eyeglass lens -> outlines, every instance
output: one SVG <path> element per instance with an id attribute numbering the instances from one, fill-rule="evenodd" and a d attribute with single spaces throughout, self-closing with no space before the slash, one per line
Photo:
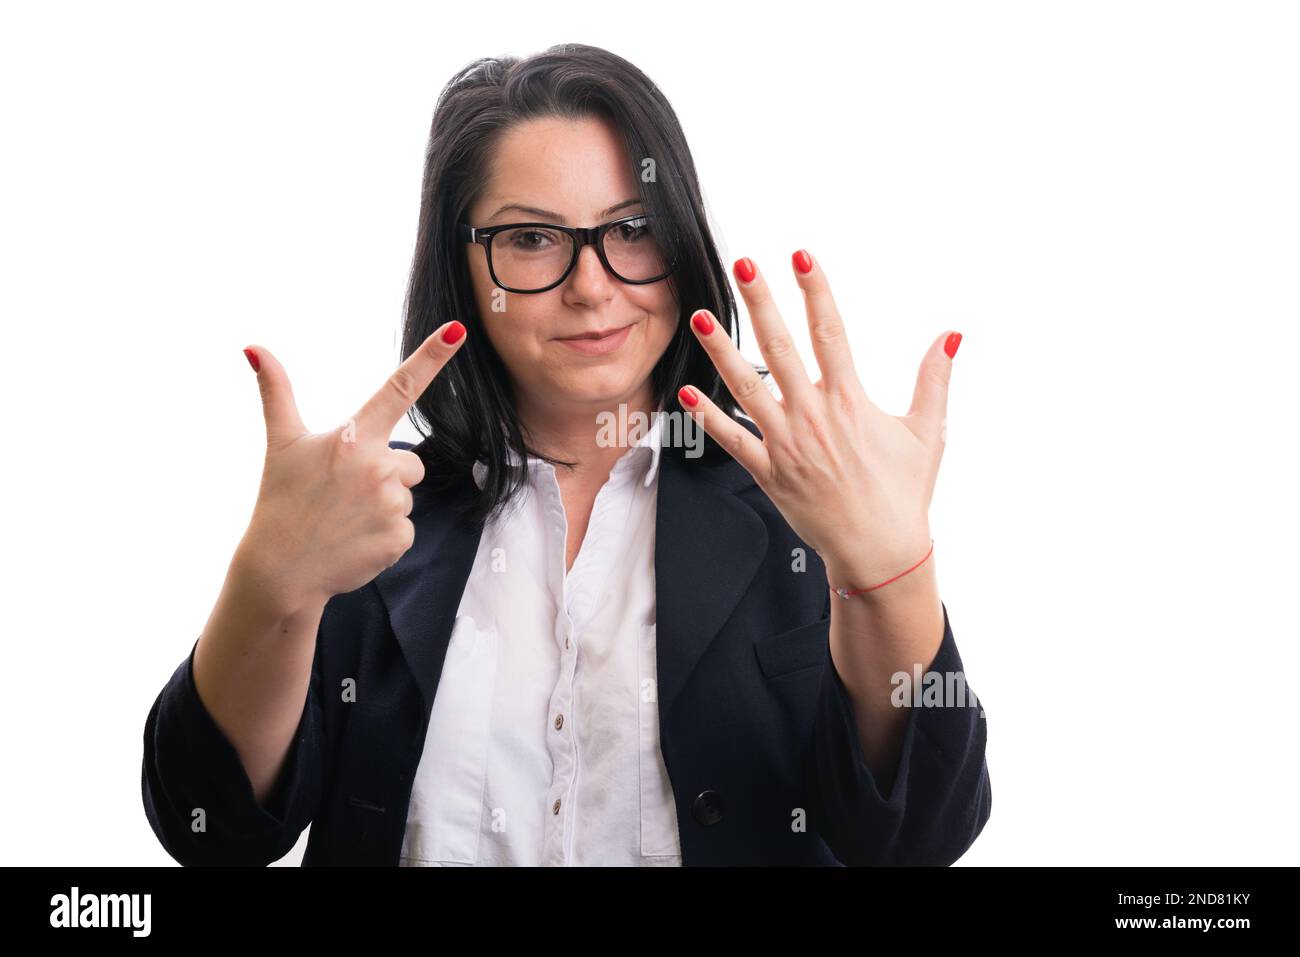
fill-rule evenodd
<path id="1" fill-rule="evenodd" d="M 493 236 L 491 251 L 493 269 L 502 284 L 519 290 L 540 289 L 556 284 L 563 276 L 573 257 L 574 238 L 567 233 L 536 226 L 524 226 L 501 231 Z M 605 232 L 602 248 L 611 268 L 619 278 L 635 282 L 660 277 L 665 271 L 665 258 L 649 227 L 647 219 L 643 218 L 617 224 Z"/>

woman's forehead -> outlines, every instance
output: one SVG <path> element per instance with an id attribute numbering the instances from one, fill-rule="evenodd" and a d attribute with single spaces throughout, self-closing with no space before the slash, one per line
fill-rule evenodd
<path id="1" fill-rule="evenodd" d="M 507 211 L 513 214 L 529 209 L 557 214 L 540 218 L 565 224 L 597 222 L 621 210 L 634 211 L 628 201 L 637 199 L 638 193 L 624 146 L 617 133 L 592 120 L 548 120 L 525 123 L 505 135 L 493 152 L 486 171 L 486 181 L 477 206 L 480 217 L 491 217 L 504 206 L 522 207 Z"/>

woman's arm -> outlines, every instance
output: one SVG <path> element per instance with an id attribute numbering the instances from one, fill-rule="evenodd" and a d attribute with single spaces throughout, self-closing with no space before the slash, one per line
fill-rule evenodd
<path id="1" fill-rule="evenodd" d="M 401 557 L 414 541 L 412 488 L 424 480 L 424 464 L 406 443 L 390 443 L 388 436 L 465 340 L 463 325 L 452 320 L 430 335 L 347 422 L 326 433 L 310 433 L 299 415 L 286 371 L 266 348 L 245 348 L 261 394 L 268 443 L 261 484 L 251 523 L 231 561 L 219 597 L 194 648 L 156 700 L 146 722 L 142 787 L 147 816 L 166 849 L 183 862 L 212 863 L 234 861 L 266 863 L 288 851 L 320 802 L 322 707 L 319 687 L 319 631 L 328 601 L 364 586 Z"/>
<path id="2" fill-rule="evenodd" d="M 258 803 L 263 805 L 277 783 L 303 712 L 323 607 L 323 602 L 277 595 L 268 585 L 271 576 L 259 571 L 255 557 L 238 550 L 231 562 L 221 593 L 193 653 L 193 680 L 202 704 L 238 753 Z"/>
<path id="3" fill-rule="evenodd" d="M 923 671 L 934 661 L 945 632 L 945 616 L 938 590 L 933 556 L 919 567 L 883 588 L 842 599 L 831 598 L 830 642 L 833 662 L 851 698 L 864 757 L 881 792 L 889 794 L 898 764 L 909 708 L 895 706 L 892 700 L 900 673 L 911 679 L 918 667 Z M 828 581 L 868 581 L 854 570 L 828 567 Z"/>
<path id="4" fill-rule="evenodd" d="M 835 615 L 832 611 L 832 651 L 823 679 L 814 725 L 812 755 L 808 766 L 809 818 L 837 857 L 847 865 L 892 864 L 946 866 L 959 859 L 977 838 L 991 814 L 991 785 L 986 759 L 987 730 L 985 713 L 967 682 L 945 607 L 941 605 L 940 642 L 932 658 L 903 652 L 903 670 L 912 675 L 911 659 L 926 673 L 941 675 L 943 693 L 938 703 L 931 694 L 918 706 L 895 708 L 879 689 L 860 703 L 850 691 L 836 661 Z M 845 605 L 852 602 L 828 596 L 829 601 Z"/>
<path id="5" fill-rule="evenodd" d="M 325 612 L 311 607 L 294 612 L 267 593 L 262 578 L 239 552 L 236 556 L 204 632 L 158 695 L 145 722 L 141 789 L 146 815 L 158 839 L 173 858 L 185 865 L 266 865 L 286 855 L 315 815 L 321 799 L 323 728 L 318 626 Z"/>

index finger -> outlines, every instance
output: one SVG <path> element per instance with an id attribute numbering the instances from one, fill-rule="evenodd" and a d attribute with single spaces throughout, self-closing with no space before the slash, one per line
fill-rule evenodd
<path id="1" fill-rule="evenodd" d="M 379 437 L 385 442 L 401 419 L 420 397 L 465 339 L 465 328 L 460 322 L 453 320 L 436 329 L 394 372 L 379 390 L 366 403 L 355 417 L 358 432 L 364 437 Z"/>

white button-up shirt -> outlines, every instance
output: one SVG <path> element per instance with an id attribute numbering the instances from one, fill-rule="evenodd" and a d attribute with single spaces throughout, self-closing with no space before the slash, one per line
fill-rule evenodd
<path id="1" fill-rule="evenodd" d="M 586 533 L 572 569 L 566 573 L 567 520 L 553 465 L 529 456 L 527 484 L 505 513 L 486 524 L 453 628 L 410 801 L 400 864 L 404 866 L 485 865 L 681 865 L 681 851 L 674 798 L 660 749 L 657 696 L 654 549 L 661 418 L 656 414 L 646 435 L 618 460 L 596 498 Z M 475 464 L 474 479 L 482 488 L 485 466 Z"/>

